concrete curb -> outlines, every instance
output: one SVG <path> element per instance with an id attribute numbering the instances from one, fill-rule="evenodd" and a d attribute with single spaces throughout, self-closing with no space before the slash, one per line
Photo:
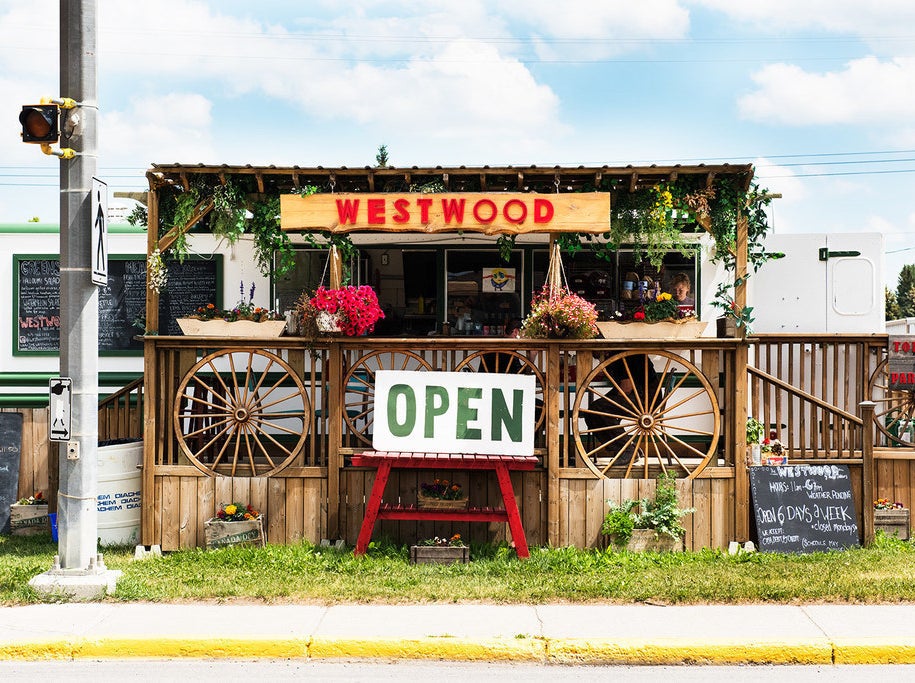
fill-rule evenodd
<path id="1" fill-rule="evenodd" d="M 891 640 L 847 639 L 833 643 L 825 639 L 803 642 L 699 642 L 683 639 L 613 641 L 598 639 L 547 638 L 536 636 L 507 639 L 494 638 L 478 640 L 444 637 L 412 639 L 291 638 L 285 639 L 142 638 L 68 639 L 0 645 L 0 660 L 44 660 L 148 658 L 343 659 L 426 660 L 538 662 L 548 664 L 632 664 L 655 665 L 686 664 L 915 664 L 915 644 L 909 639 Z"/>

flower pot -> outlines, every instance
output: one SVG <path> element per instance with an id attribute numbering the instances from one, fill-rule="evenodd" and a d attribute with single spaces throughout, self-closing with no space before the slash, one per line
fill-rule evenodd
<path id="1" fill-rule="evenodd" d="M 716 321 L 716 336 L 719 338 L 737 338 L 741 336 L 745 327 L 738 328 L 734 318 L 724 316 L 718 318 Z"/>
<path id="2" fill-rule="evenodd" d="M 419 492 L 418 497 L 418 508 L 429 510 L 462 510 L 468 508 L 469 499 L 465 497 L 461 499 L 443 499 L 432 497 L 428 497 Z"/>
<path id="3" fill-rule="evenodd" d="M 900 540 L 908 540 L 910 536 L 910 510 L 907 508 L 894 508 L 896 509 L 874 510 L 875 530 L 881 530 L 889 536 L 897 535 Z"/>
<path id="4" fill-rule="evenodd" d="M 20 536 L 37 534 L 46 532 L 50 530 L 50 523 L 47 504 L 39 505 L 21 505 L 17 503 L 10 506 L 10 526 L 11 534 Z"/>
<path id="5" fill-rule="evenodd" d="M 410 560 L 411 564 L 441 564 L 468 563 L 470 560 L 469 547 L 463 546 L 433 546 L 413 545 L 410 550 Z"/>
<path id="6" fill-rule="evenodd" d="M 177 322 L 184 335 L 191 336 L 247 337 L 262 338 L 275 338 L 282 335 L 286 326 L 286 320 L 273 320 L 261 322 L 256 322 L 249 320 L 227 321 L 222 319 L 204 320 L 193 318 L 178 318 Z"/>
<path id="7" fill-rule="evenodd" d="M 666 534 L 658 534 L 652 529 L 638 529 L 633 529 L 631 537 L 625 546 L 625 549 L 631 552 L 682 552 L 684 548 L 683 539 L 679 538 L 676 539 Z M 613 541 L 613 535 L 610 540 Z M 618 545 L 614 542 L 614 546 Z"/>
<path id="8" fill-rule="evenodd" d="M 235 521 L 225 521 L 215 517 L 205 521 L 205 530 L 206 548 L 211 549 L 232 546 L 244 546 L 265 547 L 265 538 L 263 525 L 264 515 L 260 515 L 256 519 Z"/>
<path id="9" fill-rule="evenodd" d="M 707 322 L 688 319 L 677 321 L 640 322 L 636 321 L 618 322 L 620 321 L 598 322 L 597 325 L 602 337 L 612 339 L 654 338 L 660 339 L 693 338 L 701 337 L 707 328 Z"/>
<path id="10" fill-rule="evenodd" d="M 315 317 L 315 322 L 319 332 L 326 334 L 341 333 L 343 328 L 341 316 L 336 313 L 333 314 L 326 311 L 319 311 Z"/>

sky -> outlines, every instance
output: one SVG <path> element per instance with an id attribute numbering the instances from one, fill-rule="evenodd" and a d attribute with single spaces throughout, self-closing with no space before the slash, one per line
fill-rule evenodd
<path id="1" fill-rule="evenodd" d="M 146 191 L 144 172 L 153 163 L 355 166 L 374 165 L 377 146 L 386 144 L 392 166 L 754 163 L 759 185 L 783 197 L 774 201 L 769 219 L 775 234 L 881 232 L 886 236 L 885 282 L 894 290 L 901 266 L 915 261 L 915 4 L 909 0 L 770 0 L 761 3 L 729 0 L 544 0 L 378 1 L 98 0 L 99 177 L 114 191 Z M 21 106 L 58 93 L 58 1 L 0 0 L 0 139 L 0 223 L 59 222 L 58 160 L 20 141 L 18 115 Z"/>

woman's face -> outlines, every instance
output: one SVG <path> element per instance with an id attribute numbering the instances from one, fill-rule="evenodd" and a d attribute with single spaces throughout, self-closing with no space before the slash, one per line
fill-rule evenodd
<path id="1" fill-rule="evenodd" d="M 686 299 L 689 294 L 690 290 L 690 286 L 683 282 L 677 282 L 673 287 L 672 295 L 674 299 L 678 301 L 682 301 Z"/>

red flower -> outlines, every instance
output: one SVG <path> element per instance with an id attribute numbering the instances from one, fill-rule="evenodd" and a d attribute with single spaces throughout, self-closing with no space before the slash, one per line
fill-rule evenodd
<path id="1" fill-rule="evenodd" d="M 645 315 L 644 311 L 636 311 L 633 315 L 633 320 L 640 321 L 641 321 L 645 319 Z"/>

